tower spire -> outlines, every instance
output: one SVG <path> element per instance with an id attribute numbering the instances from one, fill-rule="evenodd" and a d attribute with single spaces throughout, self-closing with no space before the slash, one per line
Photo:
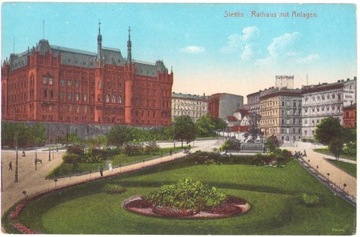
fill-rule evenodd
<path id="1" fill-rule="evenodd" d="M 101 60 L 101 56 L 102 42 L 102 38 L 100 26 L 101 25 L 100 18 L 99 21 L 98 26 L 99 24 L 98 31 L 97 43 L 98 45 L 98 56 L 99 60 Z"/>
<path id="2" fill-rule="evenodd" d="M 128 50 L 127 55 L 127 62 L 130 63 L 132 62 L 132 57 L 131 48 L 132 46 L 130 34 L 131 30 L 129 25 L 128 33 L 129 31 L 128 35 L 128 39 L 127 46 Z"/>

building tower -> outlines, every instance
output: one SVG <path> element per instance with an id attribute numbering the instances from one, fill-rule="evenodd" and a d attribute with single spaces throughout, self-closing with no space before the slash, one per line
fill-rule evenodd
<path id="1" fill-rule="evenodd" d="M 287 75 L 276 75 L 275 78 L 275 87 L 279 89 L 283 88 L 292 89 L 294 88 L 294 75 L 289 76 Z"/>
<path id="2" fill-rule="evenodd" d="M 128 33 L 129 31 L 127 46 L 128 51 L 127 54 L 127 61 L 128 63 L 132 63 L 132 58 L 131 49 L 132 45 L 130 37 L 130 32 L 131 30 L 129 26 Z"/>
<path id="3" fill-rule="evenodd" d="M 102 37 L 100 27 L 101 23 L 99 19 L 99 25 L 97 41 L 97 47 L 98 45 L 97 53 L 97 57 L 98 65 L 95 69 L 95 106 L 94 121 L 98 123 L 102 123 L 103 121 L 103 109 L 104 103 L 103 86 L 105 83 L 103 80 L 103 73 L 102 60 L 103 62 L 102 55 Z"/>
<path id="4" fill-rule="evenodd" d="M 100 27 L 101 24 L 100 19 L 98 24 L 99 24 L 98 32 L 97 43 L 98 48 L 97 49 L 97 56 L 99 61 L 101 60 L 101 56 L 102 42 L 102 37 Z"/>

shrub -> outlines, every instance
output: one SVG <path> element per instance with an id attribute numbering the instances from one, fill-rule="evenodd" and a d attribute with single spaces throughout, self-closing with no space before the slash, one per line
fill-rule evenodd
<path id="1" fill-rule="evenodd" d="M 316 195 L 311 195 L 304 193 L 303 192 L 300 196 L 300 201 L 304 204 L 309 207 L 312 207 L 318 205 L 320 202 L 320 198 Z"/>
<path id="2" fill-rule="evenodd" d="M 63 155 L 63 161 L 66 163 L 74 164 L 80 162 L 81 160 L 81 156 L 77 154 L 69 153 L 67 153 Z"/>
<path id="3" fill-rule="evenodd" d="M 128 156 L 132 156 L 139 155 L 143 154 L 143 145 L 140 143 L 127 143 L 124 147 L 124 153 L 128 155 Z"/>
<path id="4" fill-rule="evenodd" d="M 121 193 L 126 191 L 126 188 L 123 187 L 117 184 L 106 184 L 103 189 L 105 192 L 112 193 Z"/>
<path id="5" fill-rule="evenodd" d="M 153 142 L 149 142 L 145 145 L 144 152 L 146 154 L 148 154 L 160 151 L 160 147 L 156 144 L 156 141 L 151 141 Z"/>
<path id="6" fill-rule="evenodd" d="M 82 146 L 78 145 L 71 145 L 73 146 L 69 146 L 67 149 L 67 151 L 68 153 L 80 155 L 80 156 L 84 154 L 84 150 Z"/>
<path id="7" fill-rule="evenodd" d="M 219 205 L 227 199 L 227 195 L 214 187 L 210 187 L 204 184 L 200 181 L 195 181 L 190 178 L 186 178 L 177 182 L 179 183 L 168 185 L 163 185 L 159 190 L 152 193 L 144 198 L 156 206 L 186 210 L 192 212 L 196 212 Z"/>
<path id="8" fill-rule="evenodd" d="M 240 150 L 241 146 L 241 145 L 240 141 L 235 138 L 228 138 L 220 148 L 221 151 L 239 150 Z"/>

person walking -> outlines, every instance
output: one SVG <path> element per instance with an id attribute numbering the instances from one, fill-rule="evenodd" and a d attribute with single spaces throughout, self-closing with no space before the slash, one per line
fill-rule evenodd
<path id="1" fill-rule="evenodd" d="M 13 170 L 12 165 L 12 161 L 10 161 L 9 164 L 9 171 L 12 171 Z"/>
<path id="2" fill-rule="evenodd" d="M 108 166 L 109 168 L 110 173 L 112 173 L 113 167 L 112 168 L 112 163 L 110 162 Z"/>
<path id="3" fill-rule="evenodd" d="M 103 168 L 104 167 L 100 166 L 99 171 L 101 176 L 103 176 Z"/>

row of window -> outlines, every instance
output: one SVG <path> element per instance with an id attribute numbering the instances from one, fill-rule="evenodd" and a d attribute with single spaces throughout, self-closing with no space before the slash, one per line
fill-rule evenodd
<path id="1" fill-rule="evenodd" d="M 341 93 L 339 93 L 336 95 L 335 93 L 331 93 L 331 96 L 328 92 L 328 94 L 324 95 L 326 94 L 316 95 L 318 96 L 313 95 L 305 96 L 304 98 L 305 102 L 309 102 L 310 99 L 310 97 L 312 102 L 316 102 L 328 100 L 332 99 L 333 100 L 338 99 L 336 100 L 341 101 Z"/>

